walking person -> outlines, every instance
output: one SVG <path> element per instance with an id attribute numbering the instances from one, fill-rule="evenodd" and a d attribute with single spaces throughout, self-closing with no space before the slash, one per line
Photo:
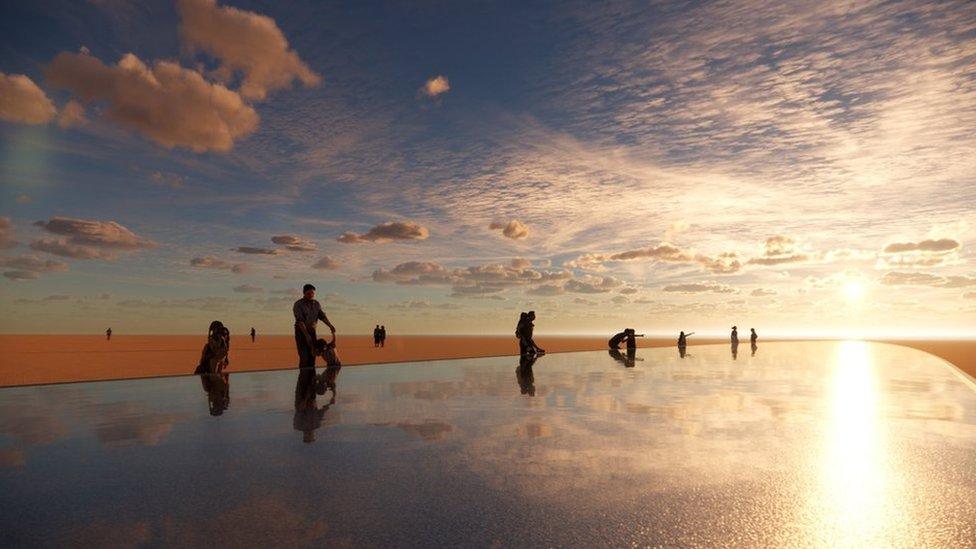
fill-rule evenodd
<path id="1" fill-rule="evenodd" d="M 737 345 L 739 341 L 738 336 L 737 330 L 737 326 L 733 326 L 732 329 L 730 339 L 731 343 Z"/>
<path id="2" fill-rule="evenodd" d="M 381 334 L 380 329 L 380 325 L 376 325 L 373 331 L 374 347 L 379 347 L 380 345 Z"/>
<path id="3" fill-rule="evenodd" d="M 310 284 L 305 284 L 303 288 L 303 297 L 296 301 L 293 307 L 293 311 L 295 319 L 295 339 L 300 361 L 299 368 L 315 368 L 315 357 L 316 323 L 321 319 L 334 335 L 336 331 L 334 326 L 329 320 L 318 301 L 314 299 L 316 288 Z"/>
<path id="4" fill-rule="evenodd" d="M 106 331 L 106 339 L 109 340 L 111 339 L 112 333 L 112 329 L 110 326 Z"/>
<path id="5" fill-rule="evenodd" d="M 387 334 L 386 335 L 386 330 L 385 325 L 381 325 L 379 334 L 380 336 L 380 347 L 385 347 L 385 342 Z"/>
<path id="6" fill-rule="evenodd" d="M 522 313 L 516 329 L 516 336 L 519 340 L 520 354 L 525 355 L 545 354 L 545 350 L 536 345 L 533 338 L 534 334 L 534 321 L 536 317 L 534 310 L 527 313 Z"/>
<path id="7" fill-rule="evenodd" d="M 254 343 L 256 339 L 256 331 L 254 327 L 251 327 L 250 332 L 250 336 L 252 340 L 252 343 Z"/>
<path id="8" fill-rule="evenodd" d="M 750 328 L 750 337 L 751 355 L 754 357 L 758 347 L 757 343 L 758 336 L 754 328 Z"/>

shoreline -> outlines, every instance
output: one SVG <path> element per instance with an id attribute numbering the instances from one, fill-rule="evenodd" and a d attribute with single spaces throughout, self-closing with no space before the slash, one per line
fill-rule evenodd
<path id="1" fill-rule="evenodd" d="M 7 387 L 129 379 L 142 379 L 192 374 L 205 339 L 198 335 L 115 335 L 110 342 L 100 335 L 0 335 L 0 387 Z M 338 338 L 339 354 L 344 366 L 403 363 L 472 358 L 517 356 L 517 344 L 513 336 L 438 336 L 432 335 L 390 336 L 385 348 L 373 348 L 371 335 L 345 335 Z M 248 336 L 237 336 L 232 341 L 228 373 L 294 369 L 298 364 L 293 335 L 260 335 L 253 344 Z M 906 346 L 931 354 L 949 362 L 971 377 L 976 378 L 976 340 L 951 339 L 939 340 L 874 339 L 863 340 Z M 592 336 L 542 336 L 536 341 L 550 353 L 607 350 L 607 338 Z M 638 348 L 676 347 L 675 338 L 639 338 Z M 707 338 L 689 337 L 689 347 L 712 344 L 728 344 L 728 338 Z M 819 338 L 764 338 L 758 343 L 772 342 L 832 340 Z M 748 348 L 749 342 L 746 338 L 741 344 Z"/>

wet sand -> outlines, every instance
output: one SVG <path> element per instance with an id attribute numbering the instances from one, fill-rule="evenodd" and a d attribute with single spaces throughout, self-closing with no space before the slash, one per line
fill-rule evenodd
<path id="1" fill-rule="evenodd" d="M 192 373 L 199 360 L 204 338 L 200 336 L 183 336 L 117 335 L 107 342 L 103 336 L 73 335 L 0 335 L 0 386 L 10 386 L 65 382 L 154 377 Z M 370 335 L 339 337 L 338 348 L 344 365 L 400 362 L 513 355 L 517 354 L 517 342 L 509 336 L 390 336 L 385 348 L 374 348 Z M 258 336 L 253 344 L 247 336 L 235 337 L 232 342 L 230 372 L 295 368 L 298 362 L 293 336 Z M 976 376 L 976 340 L 929 341 L 887 341 L 916 348 L 948 360 L 972 376 Z M 606 349 L 606 337 L 540 337 L 536 341 L 549 352 L 568 352 Z M 675 339 L 647 339 L 639 339 L 639 348 L 675 346 Z M 726 339 L 695 338 L 689 338 L 689 346 L 726 343 Z"/>

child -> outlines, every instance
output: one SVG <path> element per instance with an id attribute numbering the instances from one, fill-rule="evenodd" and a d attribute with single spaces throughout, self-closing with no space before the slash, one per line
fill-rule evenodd
<path id="1" fill-rule="evenodd" d="M 341 368 L 341 363 L 336 350 L 336 338 L 334 332 L 331 341 L 327 342 L 323 339 L 316 340 L 315 345 L 315 351 L 316 355 L 321 356 L 326 360 L 326 369 L 316 380 L 316 392 L 322 396 L 326 390 L 331 390 L 333 394 L 333 401 L 336 395 L 336 380 L 338 373 Z"/>

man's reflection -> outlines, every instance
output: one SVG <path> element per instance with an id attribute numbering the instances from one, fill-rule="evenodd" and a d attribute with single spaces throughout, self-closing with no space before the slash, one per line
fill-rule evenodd
<path id="1" fill-rule="evenodd" d="M 335 402 L 335 391 L 326 406 L 319 407 L 316 401 L 317 386 L 322 378 L 317 378 L 314 368 L 300 368 L 298 376 L 295 393 L 295 412 L 293 420 L 294 429 L 303 432 L 303 442 L 310 443 L 315 441 L 315 431 L 321 426 L 323 418 L 326 412 Z M 322 393 L 324 394 L 324 383 Z"/>
<path id="2" fill-rule="evenodd" d="M 615 360 L 622 363 L 626 368 L 634 368 L 637 360 L 644 360 L 636 358 L 636 348 L 632 348 L 628 347 L 626 350 L 626 355 L 622 354 L 618 349 L 609 349 L 609 355 Z"/>
<path id="3" fill-rule="evenodd" d="M 752 342 L 751 343 L 751 356 L 753 356 L 754 357 L 758 348 L 758 344 L 754 341 Z"/>
<path id="4" fill-rule="evenodd" d="M 680 345 L 679 343 L 678 347 L 679 355 L 682 359 L 686 357 L 687 355 L 687 349 L 686 345 Z"/>
<path id="5" fill-rule="evenodd" d="M 204 390 L 207 395 L 210 415 L 215 416 L 220 416 L 229 406 L 230 399 L 229 392 L 229 374 L 221 372 L 219 373 L 206 373 L 200 374 L 201 383 Z"/>
<path id="6" fill-rule="evenodd" d="M 520 358 L 519 365 L 516 370 L 516 377 L 522 395 L 535 396 L 534 376 L 533 367 L 538 355 L 527 355 L 523 354 Z"/>
<path id="7" fill-rule="evenodd" d="M 731 344 L 731 351 L 733 360 L 737 359 L 738 350 L 738 346 L 739 344 L 737 340 L 734 340 Z"/>

